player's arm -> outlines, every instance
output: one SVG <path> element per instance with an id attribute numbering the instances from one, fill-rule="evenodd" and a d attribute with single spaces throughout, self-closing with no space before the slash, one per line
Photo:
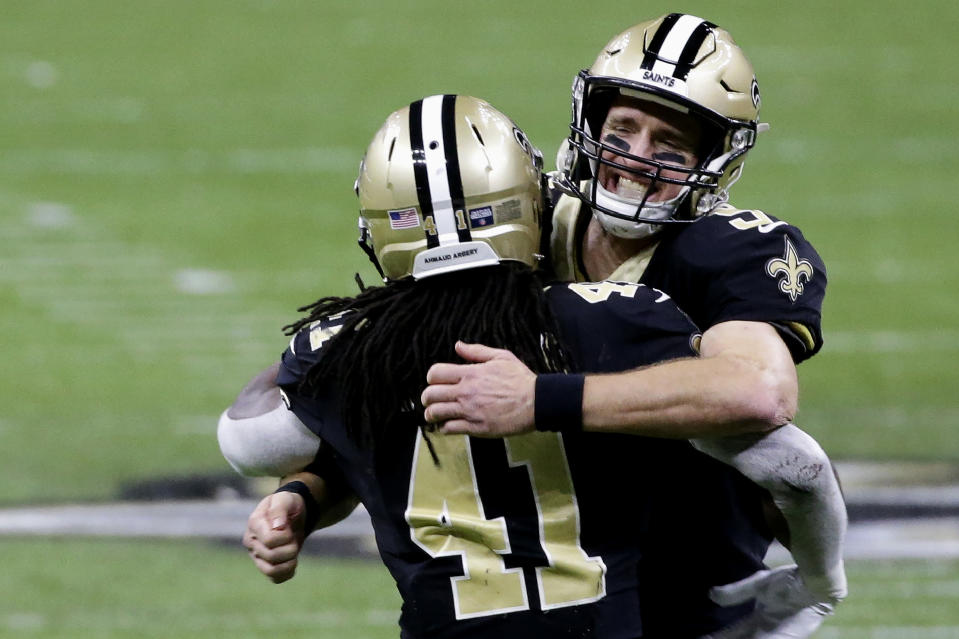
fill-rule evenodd
<path id="1" fill-rule="evenodd" d="M 654 437 L 687 438 L 765 431 L 789 423 L 795 411 L 798 392 L 796 370 L 788 348 L 771 325 L 760 322 L 731 321 L 718 324 L 704 332 L 701 344 L 702 357 L 677 360 L 620 373 L 585 376 L 582 399 L 582 427 L 588 431 L 629 433 Z M 457 345 L 457 353 L 472 364 L 436 364 L 428 371 L 428 387 L 421 397 L 428 423 L 443 423 L 442 432 L 494 437 L 533 431 L 537 409 L 552 401 L 551 388 L 508 351 L 477 345 Z"/>
<path id="2" fill-rule="evenodd" d="M 293 578 L 298 562 L 298 557 L 306 537 L 315 530 L 330 526 L 344 519 L 354 510 L 358 503 L 356 497 L 340 483 L 328 481 L 319 475 L 306 471 L 301 471 L 282 478 L 277 491 L 261 500 L 249 517 L 242 542 L 258 570 L 275 583 L 281 583 Z"/>
<path id="3" fill-rule="evenodd" d="M 789 424 L 767 433 L 691 440 L 697 449 L 733 467 L 769 492 L 788 526 L 789 547 L 796 565 L 759 572 L 739 582 L 715 588 L 710 596 L 720 605 L 737 605 L 753 599 L 759 603 L 753 613 L 719 636 L 730 639 L 752 637 L 761 628 L 765 637 L 807 637 L 814 631 L 846 595 L 847 588 L 842 552 L 847 524 L 847 513 L 838 480 L 828 457 L 815 440 L 794 425 Z"/>
<path id="4" fill-rule="evenodd" d="M 704 332 L 701 343 L 701 357 L 673 361 L 619 374 L 586 376 L 583 400 L 583 428 L 588 431 L 629 433 L 658 437 L 687 438 L 764 431 L 789 423 L 797 409 L 798 385 L 795 367 L 788 349 L 773 327 L 763 322 L 730 321 L 715 325 Z"/>
<path id="5" fill-rule="evenodd" d="M 276 363 L 257 374 L 242 390 L 232 405 L 222 413 L 218 424 L 217 435 L 222 454 L 236 471 L 247 476 L 267 476 L 280 477 L 305 468 L 315 457 L 321 440 L 307 428 L 285 404 L 276 380 L 280 366 Z"/>
<path id="6" fill-rule="evenodd" d="M 277 584 L 290 579 L 295 571 L 299 552 L 305 539 L 313 530 L 332 525 L 348 516 L 357 507 L 357 499 L 341 480 L 325 480 L 323 474 L 339 478 L 337 469 L 323 467 L 331 461 L 317 454 L 322 442 L 286 406 L 276 382 L 279 364 L 274 364 L 258 374 L 245 386 L 233 404 L 221 416 L 218 426 L 218 438 L 223 455 L 238 472 L 245 475 L 283 476 L 278 491 L 264 498 L 249 517 L 243 542 L 258 569 Z"/>

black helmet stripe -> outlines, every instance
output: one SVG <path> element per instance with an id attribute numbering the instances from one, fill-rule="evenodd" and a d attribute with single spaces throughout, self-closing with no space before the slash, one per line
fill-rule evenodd
<path id="1" fill-rule="evenodd" d="M 703 43 L 715 25 L 699 18 L 689 15 L 673 13 L 666 16 L 651 40 L 646 46 L 646 54 L 641 65 L 642 68 L 685 81 Z"/>
<path id="2" fill-rule="evenodd" d="M 698 53 L 704 41 L 715 25 L 706 21 L 702 21 L 695 29 L 690 37 L 687 41 L 680 56 L 673 76 L 683 80 L 686 80 Z"/>
<path id="3" fill-rule="evenodd" d="M 435 95 L 410 104 L 410 135 L 418 200 L 424 217 L 432 215 L 434 223 L 426 230 L 427 248 L 470 240 L 471 236 L 463 211 L 465 198 L 458 158 L 455 130 L 455 117 L 456 95 Z"/>
<path id="4" fill-rule="evenodd" d="M 456 139 L 456 124 L 455 113 L 456 95 L 444 95 L 442 109 L 442 126 L 444 146 L 446 157 L 446 165 L 451 205 L 454 215 L 459 211 L 459 218 L 456 226 L 460 242 L 466 242 L 472 239 L 468 220 L 466 216 L 464 191 L 458 157 L 458 147 Z"/>
<path id="5" fill-rule="evenodd" d="M 423 100 L 419 100 L 410 104 L 409 113 L 409 124 L 413 169 L 418 201 L 423 219 L 433 215 L 432 198 L 430 190 L 423 138 L 422 113 L 423 107 Z M 439 246 L 439 239 L 437 234 L 424 230 L 428 248 L 433 248 Z"/>
<path id="6" fill-rule="evenodd" d="M 646 46 L 646 54 L 640 68 L 647 69 L 651 69 L 657 60 L 659 52 L 668 34 L 679 19 L 681 14 L 675 13 L 671 13 L 664 18 L 659 28 L 654 35 L 652 39 Z"/>

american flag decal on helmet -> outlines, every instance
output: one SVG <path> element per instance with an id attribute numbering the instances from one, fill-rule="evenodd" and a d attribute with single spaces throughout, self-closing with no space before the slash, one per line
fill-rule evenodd
<path id="1" fill-rule="evenodd" d="M 695 16 L 673 13 L 666 16 L 653 36 L 645 45 L 645 57 L 640 67 L 659 76 L 670 77 L 685 81 L 692 67 L 697 60 L 697 55 L 704 42 L 716 25 Z"/>
<path id="2" fill-rule="evenodd" d="M 409 208 L 401 210 L 392 210 L 388 211 L 389 220 L 391 229 L 398 230 L 396 229 L 414 228 L 420 226 L 420 221 L 415 208 Z"/>

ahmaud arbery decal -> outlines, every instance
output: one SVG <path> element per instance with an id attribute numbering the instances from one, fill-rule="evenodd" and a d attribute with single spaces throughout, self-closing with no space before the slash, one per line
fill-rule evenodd
<path id="1" fill-rule="evenodd" d="M 795 248 L 786 236 L 785 241 L 785 252 L 783 257 L 769 260 L 766 264 L 766 271 L 768 275 L 779 280 L 779 289 L 794 301 L 803 293 L 803 278 L 807 283 L 814 276 L 814 270 L 810 262 L 799 257 Z"/>

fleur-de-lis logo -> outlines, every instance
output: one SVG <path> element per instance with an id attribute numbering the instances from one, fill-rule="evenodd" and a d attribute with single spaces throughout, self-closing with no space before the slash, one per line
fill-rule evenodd
<path id="1" fill-rule="evenodd" d="M 800 259 L 794 246 L 786 236 L 785 241 L 785 253 L 783 257 L 770 259 L 766 264 L 766 271 L 769 276 L 777 279 L 781 278 L 779 282 L 779 289 L 790 297 L 791 301 L 795 302 L 799 295 L 803 294 L 803 278 L 807 283 L 814 276 L 814 270 L 810 262 L 804 259 Z"/>

